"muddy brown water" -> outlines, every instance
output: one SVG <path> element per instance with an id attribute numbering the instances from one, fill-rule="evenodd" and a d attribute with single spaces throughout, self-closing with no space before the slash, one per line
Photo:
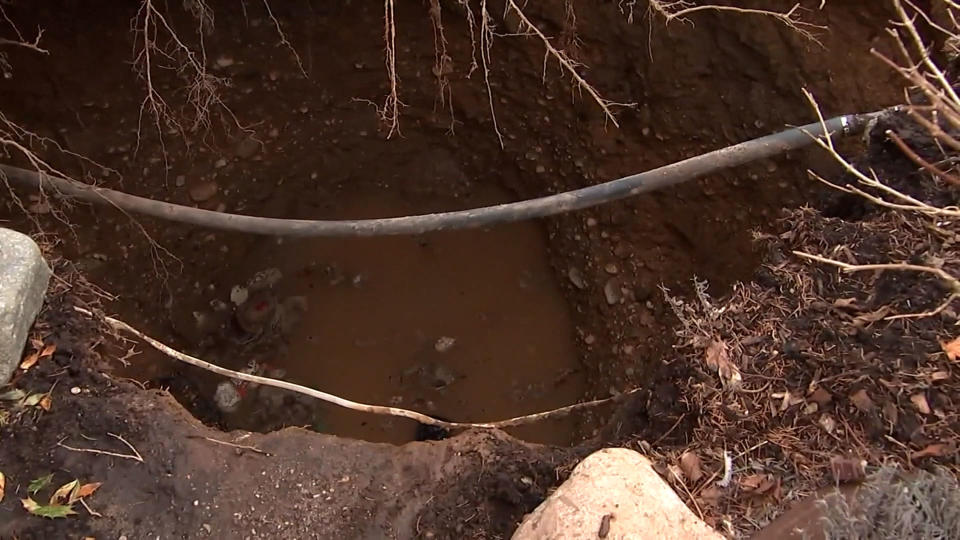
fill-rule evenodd
<path id="1" fill-rule="evenodd" d="M 235 348 L 226 353 L 220 344 L 208 351 L 218 363 L 239 370 L 252 361 L 282 375 L 284 379 L 364 403 L 402 407 L 457 421 L 493 421 L 576 403 L 587 393 L 586 378 L 580 363 L 571 314 L 548 260 L 545 232 L 535 221 L 485 229 L 363 239 L 266 239 L 240 264 L 217 276 L 218 281 L 242 286 L 258 273 L 274 268 L 283 276 L 270 293 L 279 298 L 304 297 L 307 308 L 291 332 L 261 347 Z M 296 397 L 296 407 L 311 409 L 306 416 L 284 418 L 283 408 L 292 404 L 265 394 L 262 387 L 246 393 L 239 409 L 223 419 L 227 427 L 262 430 L 277 426 L 276 419 L 339 435 L 374 441 L 401 443 L 415 439 L 417 423 L 402 418 L 380 417 Z M 324 219 L 388 217 L 436 211 L 442 208 L 495 204 L 512 200 L 504 190 L 491 186 L 473 188 L 466 200 L 449 195 L 412 196 L 399 190 L 348 189 L 337 196 L 335 206 L 324 210 Z M 569 445 L 582 430 L 572 418 L 513 428 L 512 433 L 528 441 Z M 211 398 L 212 386 L 204 384 L 201 398 Z M 149 379 L 135 366 L 128 374 Z"/>

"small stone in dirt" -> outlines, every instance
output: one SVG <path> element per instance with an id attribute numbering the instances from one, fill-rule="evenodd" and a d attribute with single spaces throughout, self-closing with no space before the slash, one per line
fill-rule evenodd
<path id="1" fill-rule="evenodd" d="M 175 180 L 175 183 L 176 187 L 182 187 L 186 184 L 186 180 L 184 175 L 178 175 Z"/>
<path id="2" fill-rule="evenodd" d="M 249 291 L 244 287 L 237 285 L 231 289 L 230 295 L 230 299 L 232 303 L 238 306 L 246 302 L 249 296 Z"/>
<path id="3" fill-rule="evenodd" d="M 434 348 L 437 352 L 444 353 L 450 350 L 456 344 L 456 339 L 452 337 L 447 336 L 443 336 L 438 339 L 435 344 Z"/>
<path id="4" fill-rule="evenodd" d="M 617 265 L 613 263 L 608 263 L 604 268 L 607 273 L 612 275 L 616 275 L 619 273 L 619 269 Z"/>
<path id="5" fill-rule="evenodd" d="M 75 386 L 70 389 L 70 393 L 74 395 L 77 395 L 81 393 L 81 389 L 78 387 Z"/>
<path id="6" fill-rule="evenodd" d="M 568 271 L 567 275 L 572 284 L 578 289 L 582 290 L 586 288 L 586 283 L 583 276 L 581 271 L 575 267 L 571 267 Z"/>
<path id="7" fill-rule="evenodd" d="M 603 288 L 606 301 L 610 305 L 618 304 L 622 299 L 622 292 L 620 288 L 619 281 L 614 278 L 610 278 L 605 284 Z"/>
<path id="8" fill-rule="evenodd" d="M 206 182 L 202 182 L 190 188 L 189 195 L 192 200 L 196 202 L 204 202 L 210 199 L 216 195 L 218 191 L 218 186 L 215 182 L 210 181 Z"/>
<path id="9" fill-rule="evenodd" d="M 214 163 L 214 167 L 217 168 L 221 168 L 226 167 L 227 163 L 226 159 L 222 158 L 220 158 Z"/>
<path id="10" fill-rule="evenodd" d="M 237 143 L 234 149 L 234 154 L 241 159 L 248 159 L 256 155 L 261 149 L 261 143 L 252 137 L 251 136 L 247 136 Z"/>
<path id="11" fill-rule="evenodd" d="M 589 345 L 593 344 L 596 340 L 596 338 L 593 334 L 589 334 L 584 337 L 584 340 L 585 344 Z"/>
<path id="12" fill-rule="evenodd" d="M 211 534 L 212 532 L 212 527 L 210 524 L 206 523 L 205 522 L 202 526 L 202 527 L 207 534 Z"/>
<path id="13" fill-rule="evenodd" d="M 221 68 L 226 68 L 231 66 L 234 64 L 234 60 L 228 56 L 220 56 L 216 61 L 216 65 Z"/>
<path id="14" fill-rule="evenodd" d="M 268 136 L 272 138 L 277 138 L 279 135 L 279 129 L 275 127 L 273 129 L 272 127 L 268 133 Z"/>
<path id="15" fill-rule="evenodd" d="M 223 381 L 217 385 L 215 393 L 214 400 L 218 407 L 224 412 L 230 413 L 236 411 L 241 401 L 241 397 L 235 385 L 230 381 Z"/>
<path id="16" fill-rule="evenodd" d="M 592 227 L 596 226 L 598 222 L 595 218 L 591 217 L 586 220 L 586 224 L 588 227 Z"/>
<path id="17" fill-rule="evenodd" d="M 535 170 L 537 174 L 542 174 L 546 172 L 546 168 L 542 165 L 537 165 Z"/>

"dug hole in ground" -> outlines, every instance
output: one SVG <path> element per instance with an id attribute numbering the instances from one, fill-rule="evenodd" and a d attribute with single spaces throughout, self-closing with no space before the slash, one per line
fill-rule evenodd
<path id="1" fill-rule="evenodd" d="M 38 316 L 19 300 L 1 345 L 16 342 L 0 392 L 0 538 L 791 538 L 956 538 L 957 524 L 958 215 L 960 100 L 954 87 L 960 10 L 953 2 L 750 2 L 746 3 L 429 0 L 424 2 L 12 1 L 0 3 L 0 176 L 4 181 L 0 226 L 30 235 L 52 272 Z M 862 133 L 805 139 L 805 146 L 661 189 L 547 217 L 459 230 L 370 237 L 257 234 L 206 226 L 238 215 L 316 221 L 386 218 L 465 210 L 559 194 L 642 172 L 820 119 L 877 111 L 854 122 Z M 11 233 L 0 248 L 3 295 L 47 275 L 3 260 Z M 173 204 L 152 217 L 120 193 Z"/>

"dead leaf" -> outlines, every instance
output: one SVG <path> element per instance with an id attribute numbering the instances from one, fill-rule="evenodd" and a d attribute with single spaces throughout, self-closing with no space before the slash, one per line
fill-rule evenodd
<path id="1" fill-rule="evenodd" d="M 918 393 L 911 396 L 910 400 L 918 411 L 922 414 L 927 415 L 931 413 L 930 407 L 924 394 L 922 393 Z"/>
<path id="2" fill-rule="evenodd" d="M 779 478 L 771 474 L 762 474 L 758 473 L 739 478 L 738 484 L 743 491 L 749 494 L 757 495 L 774 494 L 779 485 Z"/>
<path id="3" fill-rule="evenodd" d="M 898 420 L 898 415 L 899 411 L 894 403 L 889 401 L 883 404 L 882 411 L 883 415 L 887 421 L 892 424 L 896 424 Z"/>
<path id="4" fill-rule="evenodd" d="M 956 362 L 960 356 L 960 336 L 948 342 L 941 342 L 941 347 L 943 351 L 946 355 L 950 361 Z"/>
<path id="5" fill-rule="evenodd" d="M 699 496 L 702 503 L 706 506 L 717 506 L 722 495 L 721 490 L 715 485 L 712 484 L 700 491 Z"/>
<path id="6" fill-rule="evenodd" d="M 39 353 L 34 352 L 29 355 L 20 363 L 19 368 L 23 370 L 27 370 L 37 363 L 40 357 Z"/>
<path id="7" fill-rule="evenodd" d="M 0 473 L 0 503 L 3 500 L 5 491 L 5 476 L 1 471 Z"/>
<path id="8" fill-rule="evenodd" d="M 30 514 L 51 519 L 64 518 L 70 515 L 75 515 L 76 513 L 71 506 L 63 505 L 40 505 L 31 498 L 20 499 L 23 506 Z"/>
<path id="9" fill-rule="evenodd" d="M 742 381 L 742 376 L 738 368 L 730 359 L 727 345 L 721 340 L 714 340 L 708 347 L 705 354 L 705 363 L 709 368 L 718 373 L 724 386 L 730 388 L 734 388 L 738 387 Z"/>
<path id="10" fill-rule="evenodd" d="M 831 470 L 836 483 L 844 483 L 863 480 L 865 477 L 866 460 L 855 457 L 850 457 L 834 456 L 830 461 Z"/>
<path id="11" fill-rule="evenodd" d="M 937 371 L 930 374 L 929 377 L 930 382 L 933 383 L 949 379 L 951 375 L 946 371 Z"/>
<path id="12" fill-rule="evenodd" d="M 828 391 L 821 387 L 817 387 L 808 397 L 809 400 L 816 403 L 821 407 L 831 402 L 832 400 L 832 395 Z"/>
<path id="13" fill-rule="evenodd" d="M 869 395 L 866 389 L 861 389 L 850 396 L 850 400 L 858 410 L 864 413 L 872 412 L 875 408 L 875 404 Z"/>
<path id="14" fill-rule="evenodd" d="M 86 483 L 79 487 L 75 495 L 71 498 L 70 502 L 71 504 L 77 500 L 87 497 L 93 494 L 103 484 L 100 482 Z"/>
<path id="15" fill-rule="evenodd" d="M 38 405 L 45 394 L 46 393 L 36 393 L 28 396 L 23 400 L 23 405 L 27 407 L 33 407 Z"/>
<path id="16" fill-rule="evenodd" d="M 680 456 L 679 465 L 685 477 L 692 483 L 697 483 L 703 476 L 701 465 L 701 461 L 698 455 L 692 451 L 686 451 Z"/>
<path id="17" fill-rule="evenodd" d="M 49 393 L 43 395 L 38 404 L 39 407 L 48 412 L 52 406 L 52 399 Z"/>
<path id="18" fill-rule="evenodd" d="M 55 352 L 57 348 L 56 344 L 51 344 L 44 347 L 40 354 L 40 358 L 46 358 L 52 356 Z"/>
<path id="19" fill-rule="evenodd" d="M 63 485 L 52 494 L 49 500 L 49 504 L 52 505 L 62 504 L 66 502 L 71 498 L 71 494 L 79 487 L 79 481 L 75 479 L 75 480 Z"/>
<path id="20" fill-rule="evenodd" d="M 944 457 L 953 454 L 956 450 L 955 445 L 944 443 L 935 443 L 929 445 L 923 449 L 912 453 L 910 457 L 913 459 L 918 459 L 926 457 Z"/>
<path id="21" fill-rule="evenodd" d="M 0 401 L 18 401 L 27 396 L 26 392 L 21 389 L 14 388 L 0 395 Z"/>

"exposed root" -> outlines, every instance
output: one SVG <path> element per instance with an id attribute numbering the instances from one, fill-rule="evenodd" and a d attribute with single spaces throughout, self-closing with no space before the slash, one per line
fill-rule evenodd
<path id="1" fill-rule="evenodd" d="M 384 30 L 385 52 L 385 63 L 389 84 L 389 92 L 380 111 L 381 120 L 387 131 L 387 138 L 400 133 L 399 120 L 399 109 L 402 104 L 399 98 L 399 79 L 396 69 L 396 22 L 394 8 L 394 0 L 384 0 Z"/>
<path id="2" fill-rule="evenodd" d="M 708 11 L 729 12 L 744 15 L 757 15 L 772 18 L 805 38 L 823 46 L 812 32 L 816 30 L 825 30 L 826 27 L 806 22 L 800 16 L 803 9 L 799 3 L 795 4 L 791 9 L 783 12 L 779 11 L 745 8 L 735 6 L 717 5 L 713 4 L 695 5 L 686 0 L 649 0 L 649 10 L 663 16 L 666 22 L 679 21 L 692 24 L 688 16 L 698 12 Z"/>
<path id="3" fill-rule="evenodd" d="M 570 75 L 575 83 L 575 88 L 586 92 L 594 102 L 600 106 L 606 116 L 615 126 L 620 127 L 611 109 L 613 107 L 633 107 L 635 103 L 618 103 L 603 98 L 596 89 L 581 76 L 577 70 L 581 65 L 570 57 L 568 53 L 554 46 L 549 38 L 534 24 L 530 20 L 514 0 L 506 0 L 507 12 L 515 15 L 519 20 L 519 32 L 536 36 L 542 43 L 545 49 L 545 66 L 548 59 L 552 57 L 559 63 L 563 71 Z"/>
<path id="4" fill-rule="evenodd" d="M 136 448 L 120 436 L 112 433 L 107 434 L 120 441 L 130 449 L 132 453 L 130 454 L 125 454 L 116 452 L 101 450 L 93 448 L 79 448 L 70 446 L 62 443 L 62 441 L 58 442 L 56 446 L 72 451 L 84 453 L 90 453 L 132 460 L 140 463 L 144 462 L 143 458 Z"/>
<path id="5" fill-rule="evenodd" d="M 127 332 L 138 337 L 160 352 L 174 359 L 217 374 L 246 382 L 268 386 L 299 393 L 339 406 L 353 410 L 375 414 L 403 417 L 425 424 L 448 429 L 463 429 L 468 428 L 497 429 L 533 423 L 543 420 L 567 415 L 575 411 L 593 407 L 625 398 L 639 390 L 631 390 L 614 397 L 579 403 L 544 412 L 536 413 L 499 421 L 484 423 L 447 422 L 417 412 L 399 408 L 364 404 L 345 399 L 338 396 L 286 381 L 254 375 L 221 367 L 178 351 L 152 338 L 120 320 L 104 316 L 102 320 L 116 330 Z M 93 312 L 75 306 L 76 311 L 87 316 L 94 317 Z"/>
<path id="6" fill-rule="evenodd" d="M 799 251 L 792 251 L 795 255 L 818 262 L 835 266 L 849 273 L 892 270 L 925 273 L 933 274 L 942 280 L 949 288 L 950 294 L 943 302 L 934 309 L 918 313 L 902 314 L 885 317 L 888 321 L 902 318 L 922 318 L 937 315 L 950 306 L 960 295 L 960 280 L 941 269 L 928 266 L 902 263 L 892 263 L 859 265 L 846 263 L 828 258 Z"/>
<path id="7" fill-rule="evenodd" d="M 434 36 L 434 51 L 435 57 L 432 71 L 437 81 L 437 91 L 441 104 L 450 106 L 451 122 L 451 133 L 453 128 L 453 114 L 451 94 L 448 75 L 452 70 L 452 59 L 447 52 L 447 41 L 443 24 L 440 0 L 429 0 L 429 13 Z"/>
<path id="8" fill-rule="evenodd" d="M 280 39 L 280 44 L 288 49 L 292 56 L 301 74 L 305 79 L 309 77 L 303 65 L 300 57 L 296 50 L 289 41 L 283 31 L 279 21 L 274 15 L 268 0 L 263 0 L 263 4 L 267 12 L 269 18 L 274 25 L 276 31 Z"/>
<path id="9" fill-rule="evenodd" d="M 213 29 L 213 12 L 200 0 L 193 0 L 187 4 L 196 18 L 199 47 L 196 51 L 186 44 L 164 15 L 157 8 L 153 0 L 144 0 L 131 23 L 131 27 L 135 35 L 133 55 L 134 70 L 145 85 L 145 96 L 141 104 L 138 120 L 137 149 L 141 141 L 141 130 L 144 114 L 149 115 L 163 145 L 163 134 L 169 130 L 181 133 L 185 139 L 186 132 L 202 131 L 210 127 L 211 116 L 215 110 L 230 120 L 239 129 L 244 130 L 236 116 L 223 100 L 223 91 L 230 86 L 229 80 L 210 73 L 207 68 L 207 59 L 203 36 Z M 170 70 L 176 73 L 184 84 L 188 111 L 178 114 L 168 103 L 159 90 L 159 82 L 155 77 L 164 70 Z M 180 117 L 187 119 L 188 125 L 181 124 Z"/>
<path id="10" fill-rule="evenodd" d="M 484 82 L 486 87 L 493 128 L 498 138 L 499 143 L 502 149 L 504 146 L 504 142 L 502 134 L 499 129 L 494 103 L 493 93 L 490 82 L 490 71 L 489 66 L 494 34 L 493 31 L 493 22 L 487 7 L 487 0 L 481 0 L 481 14 L 480 51 Z"/>

